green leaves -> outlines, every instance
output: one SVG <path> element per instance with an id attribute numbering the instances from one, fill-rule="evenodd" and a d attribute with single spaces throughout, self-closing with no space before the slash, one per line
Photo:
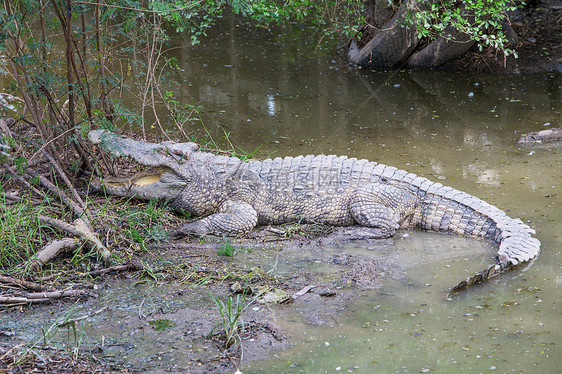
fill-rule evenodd
<path id="1" fill-rule="evenodd" d="M 218 253 L 218 255 L 220 255 L 228 257 L 233 257 L 236 251 L 236 249 L 227 239 L 223 239 L 223 241 L 220 245 Z"/>
<path id="2" fill-rule="evenodd" d="M 508 56 L 516 53 L 511 49 L 507 48 L 508 42 L 506 35 L 502 31 L 501 22 L 508 19 L 508 13 L 517 9 L 518 5 L 512 0 L 492 0 L 488 1 L 478 0 L 465 0 L 461 1 L 443 1 L 424 6 L 421 1 L 419 6 L 410 10 L 407 18 L 407 22 L 416 26 L 416 30 L 421 38 L 435 39 L 440 36 L 446 37 L 445 33 L 448 28 L 452 28 L 464 33 L 477 42 L 480 50 L 486 47 L 492 47 Z"/>

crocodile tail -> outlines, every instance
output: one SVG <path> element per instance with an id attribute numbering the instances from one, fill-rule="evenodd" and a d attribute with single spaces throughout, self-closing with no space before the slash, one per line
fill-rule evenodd
<path id="1" fill-rule="evenodd" d="M 498 244 L 498 254 L 496 258 L 496 262 L 480 272 L 460 282 L 450 290 L 453 293 L 459 291 L 472 285 L 478 283 L 483 282 L 523 262 L 529 261 L 537 256 L 540 250 L 540 241 L 530 235 L 535 233 L 531 228 L 518 219 L 512 219 L 506 215 L 501 221 L 496 223 L 496 233 L 494 242 Z"/>
<path id="2" fill-rule="evenodd" d="M 498 260 L 497 263 L 492 264 L 482 271 L 458 283 L 456 286 L 452 287 L 450 292 L 453 293 L 457 292 L 465 288 L 467 288 L 475 284 L 483 282 L 494 277 L 498 275 L 502 272 L 508 270 L 514 266 L 510 262 Z"/>
<path id="3" fill-rule="evenodd" d="M 452 288 L 453 292 L 480 282 L 485 281 L 522 262 L 528 261 L 537 256 L 540 250 L 540 241 L 530 236 L 536 232 L 519 219 L 514 219 L 510 217 L 503 211 L 487 203 L 480 199 L 461 191 L 428 181 L 428 183 L 418 186 L 417 191 L 423 201 L 420 225 L 422 229 L 484 239 L 495 244 L 498 248 L 496 262 L 480 272 L 459 283 Z"/>

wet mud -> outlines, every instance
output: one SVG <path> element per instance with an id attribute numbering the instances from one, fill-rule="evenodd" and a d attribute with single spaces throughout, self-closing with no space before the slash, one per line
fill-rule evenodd
<path id="1" fill-rule="evenodd" d="M 277 353 L 299 344 L 300 338 L 294 339 L 294 323 L 312 328 L 332 328 L 346 324 L 343 312 L 365 293 L 383 292 L 385 282 L 393 281 L 405 284 L 409 282 L 404 270 L 408 266 L 409 247 L 416 244 L 418 235 L 428 236 L 424 233 L 400 232 L 396 238 L 385 240 L 361 240 L 350 242 L 342 240 L 342 230 L 311 225 L 300 225 L 288 227 L 266 227 L 255 230 L 246 238 L 227 240 L 234 250 L 232 257 L 217 254 L 225 244 L 225 238 L 190 239 L 186 242 L 162 242 L 151 245 L 138 259 L 144 266 L 145 271 L 110 277 L 97 286 L 98 298 L 83 300 L 74 305 L 64 304 L 4 310 L 0 319 L 11 334 L 0 337 L 3 344 L 39 340 L 65 309 L 76 317 L 107 306 L 103 312 L 76 324 L 77 333 L 67 327 L 60 327 L 49 339 L 52 346 L 66 346 L 69 350 L 78 345 L 87 362 L 101 370 L 121 370 L 133 372 L 169 372 L 214 373 L 229 372 L 250 362 L 274 358 Z M 225 300 L 228 296 L 247 305 L 241 315 L 236 345 L 226 348 L 221 322 L 221 312 L 212 301 L 213 295 Z M 290 297 L 280 302 L 261 303 L 249 295 L 236 294 L 231 287 L 235 284 L 281 290 Z M 443 250 L 453 241 L 463 243 L 466 239 L 437 235 Z M 484 242 L 479 252 L 490 250 Z M 62 366 L 59 372 L 66 372 Z"/>

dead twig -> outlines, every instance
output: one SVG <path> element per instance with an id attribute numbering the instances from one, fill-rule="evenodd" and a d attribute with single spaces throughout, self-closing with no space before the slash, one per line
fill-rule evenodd
<path id="1" fill-rule="evenodd" d="M 63 277 L 65 273 L 61 272 L 57 272 L 59 273 L 55 273 L 48 276 L 46 276 L 34 278 L 36 281 L 47 282 L 45 281 L 50 281 L 58 277 Z"/>
<path id="2" fill-rule="evenodd" d="M 90 227 L 90 222 L 85 210 L 77 203 L 71 199 L 56 186 L 50 181 L 45 177 L 31 169 L 27 168 L 26 173 L 31 177 L 37 177 L 42 185 L 48 189 L 52 193 L 60 198 L 64 204 L 68 206 L 76 216 L 83 220 Z"/>
<path id="3" fill-rule="evenodd" d="M 50 288 L 49 287 L 38 283 L 10 277 L 6 276 L 0 275 L 0 282 L 6 284 L 15 285 L 25 289 L 28 289 L 36 291 L 46 291 Z"/>
<path id="4" fill-rule="evenodd" d="M 85 273 L 80 273 L 75 277 L 85 277 L 87 276 L 92 277 L 111 272 L 132 271 L 142 270 L 143 268 L 139 262 L 131 261 L 122 265 L 118 265 L 102 269 L 92 271 Z M 72 277 L 69 279 L 73 279 Z"/>
<path id="5" fill-rule="evenodd" d="M 87 206 L 81 198 L 77 191 L 68 177 L 54 157 L 50 155 L 47 151 L 43 149 L 42 152 L 52 165 L 64 181 L 71 192 L 74 198 L 83 209 L 86 216 L 92 215 L 88 211 Z"/>
<path id="6" fill-rule="evenodd" d="M 142 270 L 142 266 L 139 262 L 131 261 L 125 264 L 113 266 L 107 268 L 95 270 L 89 272 L 73 274 L 68 276 L 63 277 L 68 281 L 76 279 L 82 277 L 92 277 L 112 272 L 131 271 Z M 61 276 L 64 274 L 59 273 L 48 276 L 38 278 L 35 280 L 42 281 L 48 281 L 59 276 Z"/>
<path id="7" fill-rule="evenodd" d="M 78 322 L 92 317 L 103 312 L 108 309 L 108 305 L 101 308 L 87 315 L 68 320 L 65 321 L 58 324 L 57 323 L 57 327 L 68 326 L 66 325 L 74 324 Z"/>
<path id="8" fill-rule="evenodd" d="M 304 288 L 292 295 L 292 300 L 295 300 L 300 297 L 304 295 L 310 291 L 312 289 L 316 287 L 315 285 L 311 285 L 304 287 Z"/>
<path id="9" fill-rule="evenodd" d="M 49 262 L 61 253 L 65 253 L 73 251 L 78 248 L 79 244 L 75 239 L 69 238 L 65 238 L 61 239 L 52 241 L 35 254 L 34 258 L 31 261 L 30 269 L 34 271 L 40 270 L 43 266 Z"/>

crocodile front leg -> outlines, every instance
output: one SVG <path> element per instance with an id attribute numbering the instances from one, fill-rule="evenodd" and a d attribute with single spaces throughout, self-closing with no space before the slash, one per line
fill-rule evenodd
<path id="1" fill-rule="evenodd" d="M 347 229 L 344 233 L 351 239 L 381 239 L 391 237 L 406 218 L 413 214 L 418 205 L 418 200 L 416 196 L 406 189 L 386 184 L 378 183 L 359 187 L 354 193 L 350 201 L 350 207 L 351 213 L 356 222 L 363 227 L 355 227 Z"/>
<path id="2" fill-rule="evenodd" d="M 185 224 L 174 231 L 170 234 L 173 239 L 177 239 L 188 235 L 192 236 L 199 237 L 209 234 L 218 235 L 227 235 L 229 236 L 246 233 L 256 226 L 258 219 L 256 210 L 249 204 L 242 201 L 236 201 L 228 200 L 220 205 L 216 213 L 197 221 Z"/>

